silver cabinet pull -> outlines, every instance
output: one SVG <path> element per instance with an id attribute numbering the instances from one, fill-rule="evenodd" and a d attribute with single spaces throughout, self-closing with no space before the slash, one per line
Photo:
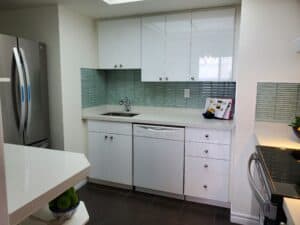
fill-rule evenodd
<path id="1" fill-rule="evenodd" d="M 208 165 L 206 164 L 205 163 L 204 168 L 208 168 Z"/>
<path id="2" fill-rule="evenodd" d="M 209 151 L 207 150 L 203 151 L 206 153 L 204 154 L 208 154 Z"/>
<path id="3" fill-rule="evenodd" d="M 203 185 L 203 188 L 206 189 L 209 187 L 207 185 Z"/>

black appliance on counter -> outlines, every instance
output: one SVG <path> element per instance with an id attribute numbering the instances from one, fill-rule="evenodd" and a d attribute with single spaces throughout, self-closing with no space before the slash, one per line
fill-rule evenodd
<path id="1" fill-rule="evenodd" d="M 283 198 L 286 197 L 300 199 L 300 150 L 274 148 L 276 147 L 256 146 L 257 151 L 250 156 L 248 164 L 248 176 L 250 185 L 260 206 L 260 224 L 265 225 L 278 225 L 286 222 L 286 217 L 283 208 Z"/>

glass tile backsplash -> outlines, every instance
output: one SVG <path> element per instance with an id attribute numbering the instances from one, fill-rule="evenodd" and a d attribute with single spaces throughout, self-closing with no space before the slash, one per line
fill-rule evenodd
<path id="1" fill-rule="evenodd" d="M 284 122 L 288 123 L 292 120 L 295 115 L 300 115 L 300 84 L 290 83 L 268 83 L 262 82 L 264 83 L 258 83 L 257 88 L 256 113 L 256 121 L 275 122 Z"/>
<path id="2" fill-rule="evenodd" d="M 178 107 L 195 108 L 204 108 L 206 97 L 214 97 L 235 98 L 235 82 L 145 82 L 141 82 L 141 70 L 98 70 L 82 69 L 82 103 L 84 108 L 94 106 L 105 104 L 118 105 L 120 100 L 126 96 L 131 100 L 133 105 L 144 106 Z M 190 98 L 184 98 L 184 89 L 190 89 Z M 102 91 L 99 91 L 94 88 L 100 87 Z M 96 84 L 93 82 L 101 82 L 101 84 Z"/>

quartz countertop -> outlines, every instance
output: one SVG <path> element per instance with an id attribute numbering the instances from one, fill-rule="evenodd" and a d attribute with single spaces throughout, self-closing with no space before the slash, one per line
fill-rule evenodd
<path id="1" fill-rule="evenodd" d="M 115 121 L 114 122 L 142 123 L 159 125 L 182 126 L 187 127 L 204 128 L 211 129 L 232 130 L 234 127 L 234 121 L 219 120 L 213 119 L 204 119 L 202 115 L 203 110 L 197 109 L 176 108 L 158 107 L 132 107 L 131 113 L 136 113 L 140 115 L 132 117 L 127 117 L 105 116 L 100 114 L 111 112 L 124 112 L 123 107 L 119 106 L 113 106 L 105 105 L 107 106 L 102 106 L 83 109 L 82 112 L 82 118 L 86 120 Z"/>
<path id="2" fill-rule="evenodd" d="M 281 148 L 298 149 L 300 150 L 300 140 L 293 132 L 292 128 L 287 125 L 289 124 L 283 123 L 282 123 L 260 122 L 256 122 L 255 125 L 255 133 L 258 145 L 268 146 Z"/>
<path id="3" fill-rule="evenodd" d="M 284 198 L 283 208 L 285 212 L 287 219 L 287 224 L 290 225 L 296 225 L 300 224 L 300 200 L 287 198 Z"/>
<path id="4" fill-rule="evenodd" d="M 7 192 L 9 219 L 10 217 L 10 224 L 14 225 L 18 224 L 31 215 L 39 210 L 64 191 L 78 183 L 87 177 L 88 173 L 88 169 L 90 165 L 84 154 L 75 153 L 39 148 L 24 146 L 5 144 L 4 148 Z"/>

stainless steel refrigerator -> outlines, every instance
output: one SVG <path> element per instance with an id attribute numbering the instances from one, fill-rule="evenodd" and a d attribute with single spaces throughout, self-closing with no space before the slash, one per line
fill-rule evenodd
<path id="1" fill-rule="evenodd" d="M 0 95 L 3 121 L 4 139 L 5 143 L 47 147 L 49 144 L 49 126 L 48 93 L 46 62 L 46 48 L 45 44 L 12 36 L 0 34 L 0 78 L 3 82 L 0 82 Z"/>

